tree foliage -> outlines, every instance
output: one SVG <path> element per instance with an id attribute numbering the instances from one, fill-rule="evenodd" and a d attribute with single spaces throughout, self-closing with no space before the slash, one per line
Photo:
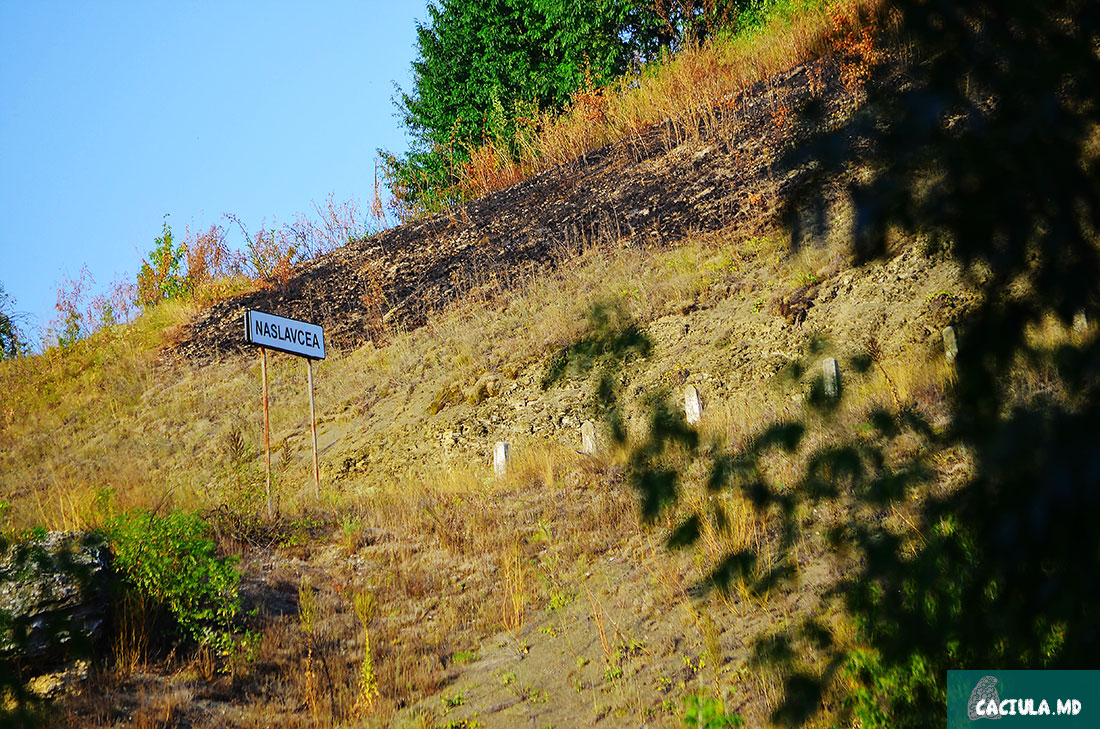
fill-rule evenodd
<path id="1" fill-rule="evenodd" d="M 1080 560 L 1100 551 L 1100 537 L 1092 524 L 1100 497 L 1100 340 L 1070 324 L 1081 316 L 1094 323 L 1100 310 L 1100 53 L 1100 7 L 1074 0 L 1033 3 L 1020 0 L 903 0 L 875 20 L 906 44 L 903 53 L 882 53 L 864 69 L 863 100 L 838 123 L 830 123 L 812 106 L 804 111 L 808 134 L 780 163 L 799 182 L 787 210 L 796 245 L 824 230 L 806 222 L 834 220 L 828 191 L 841 186 L 853 207 L 851 237 L 858 262 L 891 255 L 890 239 L 898 231 L 928 241 L 928 249 L 954 258 L 982 299 L 957 325 L 962 332 L 948 425 L 935 429 L 911 402 L 872 412 L 859 436 L 810 449 L 805 434 L 814 423 L 828 423 L 829 401 L 815 398 L 823 417 L 772 425 L 739 451 L 714 457 L 711 488 L 739 490 L 783 523 L 780 555 L 771 560 L 752 550 L 729 556 L 712 570 L 711 583 L 723 589 L 739 579 L 761 594 L 798 574 L 797 549 L 805 514 L 827 504 L 847 516 L 830 534 L 834 544 L 860 557 L 836 593 L 857 629 L 859 648 L 845 654 L 816 621 L 768 639 L 773 645 L 801 643 L 832 658 L 816 667 L 787 662 L 787 696 L 772 718 L 783 725 L 800 725 L 819 709 L 829 687 L 842 686 L 846 710 L 862 726 L 918 726 L 943 712 L 946 668 L 1081 668 L 1091 664 L 1099 643 L 1100 587 Z M 807 466 L 795 485 L 774 482 L 763 464 L 768 453 L 796 453 Z M 967 482 L 956 488 L 934 487 L 935 465 L 964 452 L 974 459 Z M 874 516 L 893 509 L 915 509 L 915 533 L 899 534 Z M 1052 321 L 1062 323 L 1064 335 L 1049 344 L 1031 333 Z M 898 440 L 921 445 L 905 458 L 890 457 Z M 759 649 L 761 662 L 801 652 Z"/>
<path id="2" fill-rule="evenodd" d="M 950 424 L 934 433 L 904 408 L 880 416 L 884 439 L 912 427 L 926 440 L 923 454 L 892 469 L 866 468 L 849 479 L 861 500 L 890 506 L 906 499 L 938 453 L 965 452 L 974 456 L 974 472 L 963 488 L 929 498 L 920 505 L 922 541 L 915 549 L 878 524 L 857 525 L 836 536 L 862 553 L 866 566 L 845 585 L 844 598 L 869 648 L 875 670 L 857 669 L 849 675 L 870 700 L 853 704 L 856 711 L 883 707 L 887 716 L 916 718 L 942 712 L 944 668 L 1080 668 L 1091 664 L 1100 636 L 1094 617 L 1100 609 L 1100 586 L 1080 567 L 1082 555 L 1098 553 L 1100 538 L 1090 523 L 1100 501 L 1100 345 L 1096 336 L 1070 326 L 1080 315 L 1094 322 L 1100 310 L 1100 144 L 1100 7 L 1075 0 L 1033 3 L 1022 0 L 904 0 L 878 20 L 908 43 L 905 65 L 886 55 L 868 71 L 864 102 L 837 128 L 825 125 L 808 110 L 816 132 L 785 161 L 803 180 L 789 220 L 828 219 L 823 189 L 840 180 L 854 205 L 853 247 L 861 261 L 887 255 L 892 231 L 908 231 L 955 259 L 983 299 L 963 320 Z M 1032 337 L 1032 332 L 1052 319 L 1070 332 L 1052 345 Z M 915 691 L 875 692 L 875 677 L 895 674 Z M 858 159 L 861 175 L 848 172 Z"/>
<path id="3" fill-rule="evenodd" d="M 784 698 L 771 718 L 784 727 L 802 725 L 836 694 L 847 719 L 860 726 L 924 726 L 944 711 L 946 668 L 1087 668 L 1100 648 L 1100 585 L 1086 565 L 1100 550 L 1095 518 L 1100 502 L 1100 238 L 1100 6 L 1076 0 L 899 0 L 875 20 L 899 48 L 861 60 L 862 100 L 836 121 L 812 105 L 803 111 L 804 135 L 779 161 L 779 173 L 797 182 L 786 213 L 797 246 L 827 231 L 827 220 L 852 220 L 851 241 L 858 263 L 890 255 L 898 232 L 925 242 L 928 254 L 953 257 L 981 298 L 956 324 L 962 334 L 945 424 L 934 424 L 913 401 L 873 410 L 849 436 L 835 429 L 838 404 L 816 380 L 805 417 L 772 424 L 732 451 L 703 445 L 678 411 L 657 403 L 648 436 L 631 457 L 629 479 L 639 493 L 643 517 L 652 521 L 680 502 L 681 476 L 661 454 L 672 446 L 702 462 L 713 498 L 671 530 L 670 547 L 695 545 L 704 529 L 729 524 L 723 493 L 741 493 L 777 529 L 778 543 L 747 547 L 710 565 L 707 587 L 763 597 L 783 583 L 796 585 L 805 530 L 826 528 L 832 546 L 853 556 L 850 570 L 830 593 L 856 630 L 842 645 L 820 615 L 758 641 L 752 660 L 785 676 Z M 873 342 L 844 369 L 857 379 L 879 356 Z M 797 479 L 778 482 L 770 465 L 786 457 L 803 466 Z M 970 463 L 963 484 L 937 482 L 944 463 Z M 881 518 L 886 513 L 907 513 L 911 527 L 901 531 Z M 844 516 L 824 525 L 806 515 L 831 513 Z M 837 188 L 851 214 L 834 215 Z M 803 367 L 820 359 L 820 350 L 810 346 Z M 1042 326 L 1061 334 L 1036 338 Z"/>
<path id="4" fill-rule="evenodd" d="M 176 242 L 170 225 L 165 220 L 163 224 L 162 235 L 154 239 L 154 247 L 147 258 L 143 260 L 137 277 L 138 289 L 138 304 L 144 307 L 152 306 L 162 301 L 178 297 L 186 292 L 187 286 L 185 273 L 182 269 L 185 253 L 183 242 Z"/>
<path id="5" fill-rule="evenodd" d="M 563 110 L 579 88 L 600 86 L 689 38 L 700 39 L 753 4 L 750 0 L 508 0 L 441 0 L 428 6 L 429 19 L 417 27 L 418 58 L 413 64 L 413 89 L 398 93 L 397 102 L 401 119 L 414 138 L 413 150 L 402 159 L 382 151 L 390 187 L 398 197 L 428 210 L 454 201 L 447 190 L 471 148 L 487 142 L 514 154 L 525 135 L 533 132 L 540 112 Z"/>
<path id="6" fill-rule="evenodd" d="M 505 125 L 528 107 L 540 109 L 561 108 L 588 75 L 597 83 L 625 71 L 635 52 L 643 51 L 634 41 L 621 39 L 637 21 L 638 12 L 632 4 L 605 0 L 557 3 L 546 0 L 441 0 L 440 5 L 428 5 L 430 20 L 417 26 L 418 59 L 413 63 L 413 90 L 399 96 L 404 122 L 422 146 L 453 145 L 459 148 L 480 142 L 485 134 L 496 131 L 491 125 Z"/>
<path id="7" fill-rule="evenodd" d="M 21 315 L 14 311 L 14 300 L 6 292 L 0 282 L 0 360 L 13 358 L 25 355 L 29 348 L 25 341 L 25 337 L 19 324 Z"/>

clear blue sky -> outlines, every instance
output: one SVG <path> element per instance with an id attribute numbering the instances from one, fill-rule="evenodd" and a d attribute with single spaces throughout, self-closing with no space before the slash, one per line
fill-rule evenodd
<path id="1" fill-rule="evenodd" d="M 118 275 L 131 277 L 159 234 L 165 213 L 176 232 L 220 222 L 223 212 L 235 213 L 254 231 L 266 220 L 286 222 L 332 193 L 337 200 L 359 198 L 366 207 L 372 194 L 376 148 L 404 152 L 408 142 L 393 107 L 394 81 L 406 90 L 415 49 L 415 22 L 426 17 L 426 1 L 400 2 L 100 2 L 41 0 L 0 0 L 0 282 L 40 327 L 50 323 L 59 282 L 86 264 L 101 292 Z"/>

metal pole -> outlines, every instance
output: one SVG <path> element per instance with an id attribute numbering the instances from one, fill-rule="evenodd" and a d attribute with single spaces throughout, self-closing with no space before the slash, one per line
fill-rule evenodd
<path id="1" fill-rule="evenodd" d="M 310 401 L 310 408 L 313 454 L 313 458 L 315 489 L 315 496 L 319 503 L 321 496 L 319 477 L 317 434 L 315 413 L 314 392 L 312 368 L 312 358 L 306 358 L 307 366 Z"/>
<path id="2" fill-rule="evenodd" d="M 268 384 L 266 360 L 266 348 L 260 346 L 263 390 L 264 432 L 266 478 L 267 511 L 269 520 L 273 519 L 273 508 L 271 490 L 271 472 L 269 430 L 268 399 Z"/>

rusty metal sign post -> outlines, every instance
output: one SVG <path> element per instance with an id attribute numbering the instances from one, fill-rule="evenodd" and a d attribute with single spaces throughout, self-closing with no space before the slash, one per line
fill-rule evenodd
<path id="1" fill-rule="evenodd" d="M 321 498 L 312 363 L 313 359 L 324 359 L 325 352 L 323 328 L 318 325 L 277 316 L 254 310 L 250 310 L 245 313 L 246 342 L 260 347 L 263 388 L 264 434 L 266 481 L 266 493 L 268 518 L 272 519 L 274 515 L 271 486 L 267 360 L 266 355 L 267 348 L 306 358 L 310 408 L 315 496 L 319 502 Z"/>
<path id="2" fill-rule="evenodd" d="M 273 508 L 271 492 L 271 469 L 269 429 L 268 385 L 266 348 L 260 346 L 263 393 L 264 438 L 265 456 L 266 489 L 267 511 L 269 520 L 273 519 Z"/>
<path id="3" fill-rule="evenodd" d="M 315 411 L 313 379 L 312 360 L 307 358 L 307 372 L 310 401 L 310 412 L 313 454 L 313 459 L 315 490 L 315 497 L 319 502 L 321 497 L 320 491 L 317 435 Z"/>

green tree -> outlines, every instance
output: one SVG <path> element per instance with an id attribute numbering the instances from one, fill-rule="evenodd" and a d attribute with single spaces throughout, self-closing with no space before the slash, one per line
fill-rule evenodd
<path id="1" fill-rule="evenodd" d="M 417 26 L 418 59 L 413 63 L 413 90 L 398 96 L 404 122 L 420 145 L 454 145 L 459 148 L 480 142 L 488 127 L 490 109 L 500 105 L 511 122 L 517 104 L 531 104 L 540 109 L 560 108 L 589 73 L 598 83 L 625 71 L 632 59 L 632 44 L 620 38 L 636 14 L 631 4 L 610 0 L 554 2 L 547 0 L 445 0 L 428 6 L 430 21 Z"/>
<path id="2" fill-rule="evenodd" d="M 6 292 L 0 282 L 0 360 L 14 358 L 24 355 L 29 350 L 19 323 L 23 316 L 13 310 L 15 302 Z"/>
<path id="3" fill-rule="evenodd" d="M 657 52 L 660 26 L 649 4 L 632 0 L 441 0 L 428 6 L 429 20 L 417 27 L 418 58 L 413 64 L 413 86 L 409 92 L 399 91 L 396 101 L 403 122 L 414 138 L 412 151 L 402 159 L 382 151 L 390 187 L 404 200 L 429 209 L 449 201 L 442 192 L 450 185 L 469 148 L 488 141 L 509 152 L 524 124 L 538 111 L 563 109 L 573 93 L 585 83 L 602 84 Z"/>
<path id="4" fill-rule="evenodd" d="M 138 290 L 137 303 L 144 307 L 152 306 L 162 301 L 178 297 L 185 293 L 187 288 L 186 276 L 182 270 L 185 251 L 183 243 L 176 243 L 170 225 L 164 221 L 161 235 L 154 240 L 154 247 L 147 259 L 143 260 L 137 279 Z"/>
<path id="5" fill-rule="evenodd" d="M 401 158 L 380 149 L 388 184 L 395 197 L 411 210 L 431 210 L 457 201 L 452 187 L 471 148 L 489 142 L 501 151 L 516 155 L 518 142 L 536 129 L 537 112 L 562 111 L 576 91 L 587 84 L 598 87 L 665 52 L 674 51 L 685 42 L 702 40 L 726 26 L 755 21 L 771 0 L 437 0 L 428 6 L 429 20 L 417 26 L 418 59 L 413 62 L 413 83 L 410 91 L 398 91 L 396 102 L 401 119 L 414 138 L 411 151 Z"/>

